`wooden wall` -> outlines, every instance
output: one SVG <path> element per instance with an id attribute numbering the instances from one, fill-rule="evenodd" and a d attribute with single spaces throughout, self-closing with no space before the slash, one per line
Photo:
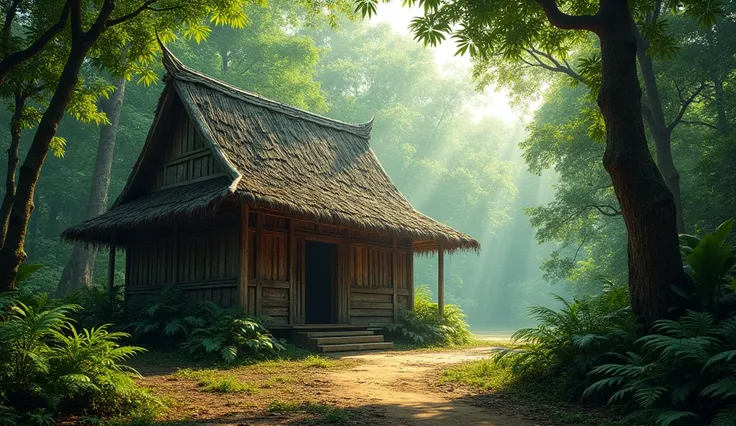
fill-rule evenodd
<path id="1" fill-rule="evenodd" d="M 225 307 L 238 304 L 239 249 L 238 226 L 238 216 L 229 211 L 217 216 L 217 217 L 192 223 L 182 223 L 150 239 L 143 236 L 127 246 L 126 267 L 126 296 L 131 299 L 141 300 L 148 294 L 160 292 L 163 287 L 174 285 L 182 290 L 186 300 L 192 301 L 211 300 Z"/>
<path id="2" fill-rule="evenodd" d="M 128 295 L 140 295 L 158 291 L 164 286 L 174 284 L 183 289 L 187 299 L 193 301 L 212 300 L 226 307 L 244 302 L 247 313 L 271 317 L 273 327 L 305 324 L 306 310 L 305 253 L 307 240 L 335 243 L 337 250 L 337 278 L 334 284 L 334 323 L 364 325 L 382 325 L 394 321 L 399 309 L 409 309 L 412 289 L 410 241 L 276 216 L 264 212 L 233 209 L 208 220 L 194 221 L 172 227 L 172 232 L 150 239 L 141 240 L 128 246 L 126 289 Z M 247 282 L 247 290 L 241 295 L 238 282 Z M 240 280 L 241 274 L 247 274 L 247 280 Z"/>
<path id="3" fill-rule="evenodd" d="M 171 140 L 166 144 L 163 163 L 156 172 L 154 189 L 164 189 L 190 182 L 198 181 L 224 174 L 221 166 L 205 143 L 202 137 L 187 114 L 182 114 L 180 120 L 175 126 L 171 136 Z"/>

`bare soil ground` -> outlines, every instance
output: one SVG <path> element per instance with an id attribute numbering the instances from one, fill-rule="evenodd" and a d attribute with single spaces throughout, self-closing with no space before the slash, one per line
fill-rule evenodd
<path id="1" fill-rule="evenodd" d="M 493 348 L 474 348 L 455 351 L 394 351 L 339 354 L 330 356 L 334 361 L 323 363 L 286 362 L 262 363 L 225 370 L 209 370 L 210 377 L 222 378 L 248 385 L 238 392 L 220 393 L 205 391 L 202 382 L 192 375 L 176 374 L 174 370 L 143 366 L 141 383 L 169 401 L 173 407 L 167 415 L 169 421 L 182 420 L 201 425 L 293 425 L 332 423 L 358 425 L 494 425 L 525 426 L 551 424 L 544 414 L 544 407 L 534 407 L 491 395 L 479 395 L 447 385 L 437 386 L 437 379 L 442 369 L 452 364 L 488 357 Z"/>

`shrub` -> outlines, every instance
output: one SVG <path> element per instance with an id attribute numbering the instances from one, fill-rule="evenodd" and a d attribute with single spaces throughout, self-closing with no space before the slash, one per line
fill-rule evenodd
<path id="1" fill-rule="evenodd" d="M 202 319 L 188 313 L 194 311 L 193 306 L 185 302 L 182 293 L 174 287 L 168 285 L 159 293 L 148 297 L 148 301 L 136 316 L 136 320 L 127 325 L 127 328 L 132 329 L 135 338 L 156 347 L 167 348 L 173 347 L 185 339 L 191 327 L 204 326 Z"/>
<path id="2" fill-rule="evenodd" d="M 16 299 L 3 298 L 4 309 L 0 314 L 0 407 L 0 417 L 7 419 L 18 418 L 20 424 L 53 422 L 53 416 L 82 413 L 94 413 L 123 412 L 149 398 L 136 387 L 132 379 L 136 372 L 120 363 L 140 352 L 143 348 L 119 345 L 118 341 L 128 334 L 107 332 L 106 326 L 78 331 L 73 325 L 70 315 L 79 309 L 78 305 L 67 304 L 54 306 L 46 294 L 31 297 L 27 302 Z"/>
<path id="3" fill-rule="evenodd" d="M 734 219 L 723 222 L 712 234 L 707 234 L 701 238 L 690 235 L 680 235 L 680 246 L 685 268 L 694 283 L 688 288 L 672 287 L 679 297 L 678 306 L 680 313 L 689 310 L 708 312 L 712 313 L 716 318 L 725 318 L 736 314 L 736 247 L 727 245 L 728 239 L 734 227 Z"/>
<path id="4" fill-rule="evenodd" d="M 562 304 L 562 308 L 558 310 L 540 306 L 530 307 L 530 315 L 540 323 L 537 327 L 521 329 L 512 336 L 513 341 L 519 344 L 518 348 L 500 351 L 495 357 L 496 362 L 511 369 L 512 374 L 521 377 L 542 377 L 553 378 L 572 396 L 578 395 L 586 388 L 587 373 L 595 367 L 610 360 L 610 351 L 620 351 L 632 346 L 635 339 L 635 321 L 629 305 L 628 291 L 625 287 L 614 285 L 610 282 L 605 284 L 603 293 L 597 296 L 580 299 L 574 299 L 570 302 L 556 296 Z"/>
<path id="5" fill-rule="evenodd" d="M 240 307 L 233 307 L 225 309 L 210 301 L 203 301 L 198 304 L 196 310 L 197 323 L 201 326 L 189 330 L 182 347 L 194 356 L 205 357 L 215 355 L 227 363 L 235 362 L 239 358 L 277 352 L 285 349 L 284 345 L 266 330 L 259 319 L 245 315 Z"/>
<path id="6" fill-rule="evenodd" d="M 620 361 L 599 366 L 592 370 L 591 376 L 600 378 L 585 391 L 586 396 L 608 392 L 610 396 L 609 403 L 631 402 L 637 407 L 631 417 L 643 421 L 660 425 L 736 425 L 736 340 L 736 318 L 731 318 L 718 324 L 711 313 L 691 311 L 678 321 L 662 320 L 655 323 L 654 333 L 638 339 L 639 350 L 620 355 Z"/>
<path id="7" fill-rule="evenodd" d="M 118 286 L 115 287 L 112 299 L 105 288 L 100 286 L 94 286 L 90 288 L 83 288 L 72 293 L 66 299 L 67 303 L 81 306 L 81 309 L 71 314 L 79 327 L 89 328 L 99 326 L 102 324 L 124 324 L 124 317 L 123 313 L 124 301 L 122 294 L 122 287 Z"/>
<path id="8" fill-rule="evenodd" d="M 468 325 L 465 320 L 465 316 L 460 308 L 454 305 L 445 305 L 444 315 L 440 316 L 437 303 L 432 302 L 431 293 L 427 286 L 418 286 L 415 291 L 414 310 L 401 310 L 399 321 L 388 325 L 387 330 L 394 338 L 412 343 L 429 346 L 434 345 L 460 345 L 469 343 L 471 335 Z"/>

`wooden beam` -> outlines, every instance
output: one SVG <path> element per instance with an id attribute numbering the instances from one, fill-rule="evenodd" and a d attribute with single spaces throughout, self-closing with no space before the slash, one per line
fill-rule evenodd
<path id="1" fill-rule="evenodd" d="M 289 282 L 290 286 L 289 295 L 289 306 L 290 324 L 294 325 L 297 324 L 298 319 L 297 315 L 296 284 L 296 252 L 295 229 L 295 223 L 294 219 L 289 219 L 289 231 L 287 244 L 289 252 L 288 256 Z"/>
<path id="2" fill-rule="evenodd" d="M 392 237 L 391 267 L 391 273 L 393 293 L 393 321 L 396 322 L 398 321 L 398 308 L 399 304 L 398 295 L 398 253 L 398 245 L 397 238 L 394 234 Z"/>
<path id="3" fill-rule="evenodd" d="M 413 244 L 411 240 L 409 242 L 409 248 L 407 252 L 406 262 L 407 276 L 407 289 L 409 293 L 408 298 L 408 309 L 413 311 L 414 307 L 414 280 L 413 259 L 414 255 L 413 248 Z"/>
<path id="4" fill-rule="evenodd" d="M 262 230 L 263 220 L 263 215 L 259 213 L 256 216 L 256 262 L 255 266 L 256 272 L 256 285 L 257 283 L 254 308 L 256 317 L 262 315 L 262 279 L 264 275 L 262 272 L 265 258 L 263 257 L 266 255 L 270 255 L 270 253 L 263 253 L 263 234 Z"/>
<path id="5" fill-rule="evenodd" d="M 116 254 L 115 235 L 113 234 L 111 238 L 111 242 L 109 248 L 109 261 L 108 266 L 107 289 L 107 293 L 109 301 L 112 302 L 115 297 L 114 283 L 115 273 L 115 258 Z"/>
<path id="6" fill-rule="evenodd" d="M 442 242 L 438 242 L 438 304 L 438 308 L 440 315 L 444 315 L 444 252 L 444 248 Z"/>
<path id="7" fill-rule="evenodd" d="M 249 235 L 248 231 L 249 227 L 249 206 L 244 203 L 241 206 L 241 211 L 240 246 L 240 273 L 238 286 L 239 290 L 239 300 L 243 310 L 247 312 L 248 306 L 247 298 L 248 294 L 249 258 L 250 258 Z"/>

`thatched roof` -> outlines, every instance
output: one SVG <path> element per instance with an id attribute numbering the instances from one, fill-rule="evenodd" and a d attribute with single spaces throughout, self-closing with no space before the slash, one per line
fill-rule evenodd
<path id="1" fill-rule="evenodd" d="M 136 220 L 154 220 L 154 216 L 163 219 L 183 209 L 192 212 L 198 208 L 185 208 L 179 203 L 204 207 L 216 201 L 218 197 L 239 199 L 251 205 L 268 207 L 295 217 L 362 230 L 412 238 L 418 251 L 435 251 L 440 241 L 445 250 L 477 250 L 480 246 L 476 240 L 415 210 L 397 189 L 383 169 L 369 144 L 372 121 L 364 124 L 350 124 L 317 115 L 260 97 L 187 68 L 164 47 L 164 62 L 167 72 L 167 90 L 173 87 L 185 109 L 228 173 L 229 182 L 198 184 L 158 192 L 143 199 L 134 199 L 130 191 L 137 171 L 146 160 L 146 147 L 123 193 L 109 212 L 65 231 L 64 238 L 101 242 L 102 234 L 136 226 Z M 160 104 L 157 113 L 163 113 Z"/>

